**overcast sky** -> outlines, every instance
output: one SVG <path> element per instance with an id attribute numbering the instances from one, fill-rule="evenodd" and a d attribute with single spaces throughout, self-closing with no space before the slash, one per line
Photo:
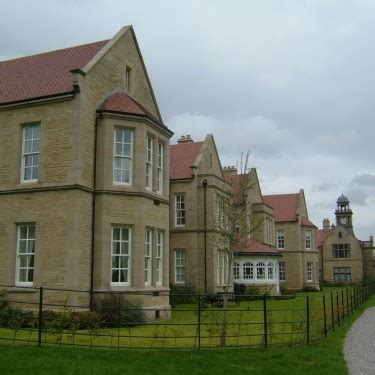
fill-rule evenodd
<path id="1" fill-rule="evenodd" d="M 319 227 L 324 216 L 333 220 L 337 197 L 343 193 L 349 197 L 354 215 L 355 232 L 362 240 L 375 233 L 375 188 L 374 135 L 373 123 L 375 118 L 375 1 L 368 0 L 260 1 L 175 1 L 135 1 L 55 0 L 12 1 L 0 0 L 1 17 L 0 30 L 0 60 L 71 46 L 112 37 L 124 25 L 133 24 L 165 123 L 175 132 L 174 143 L 180 134 L 191 134 L 194 140 L 201 140 L 208 133 L 213 133 L 224 165 L 235 165 L 242 151 L 251 150 L 251 165 L 258 168 L 263 194 L 291 193 L 305 190 L 310 218 Z"/>

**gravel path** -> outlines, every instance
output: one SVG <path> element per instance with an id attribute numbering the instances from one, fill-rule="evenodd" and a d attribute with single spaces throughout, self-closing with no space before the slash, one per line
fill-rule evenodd
<path id="1" fill-rule="evenodd" d="M 346 337 L 344 347 L 344 354 L 351 375 L 358 375 L 367 374 L 375 375 L 375 306 L 366 310 L 357 321 L 356 320 Z"/>

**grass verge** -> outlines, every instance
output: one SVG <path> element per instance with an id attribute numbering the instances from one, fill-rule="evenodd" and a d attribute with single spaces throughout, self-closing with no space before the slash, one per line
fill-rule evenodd
<path id="1" fill-rule="evenodd" d="M 229 373 L 276 374 L 347 374 L 347 369 L 343 354 L 343 345 L 345 336 L 352 323 L 360 316 L 365 309 L 371 306 L 375 306 L 375 296 L 373 296 L 354 313 L 355 314 L 340 325 L 335 332 L 330 332 L 327 339 L 321 339 L 308 346 L 304 345 L 291 347 L 271 348 L 267 350 L 253 349 L 222 349 L 195 351 L 146 351 L 132 350 L 128 351 L 76 349 L 48 347 L 39 349 L 35 347 L 17 346 L 13 347 L 5 346 L 0 346 L 0 374 L 7 374 L 37 374 L 110 374 L 122 373 L 129 374 L 155 374 L 159 373 L 168 374 L 225 374 Z"/>

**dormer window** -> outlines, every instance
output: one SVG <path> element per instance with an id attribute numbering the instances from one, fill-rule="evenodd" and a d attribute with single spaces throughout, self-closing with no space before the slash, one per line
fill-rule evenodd
<path id="1" fill-rule="evenodd" d="M 132 69 L 128 66 L 126 67 L 125 80 L 125 90 L 128 92 L 130 92 L 131 88 L 131 77 Z"/>

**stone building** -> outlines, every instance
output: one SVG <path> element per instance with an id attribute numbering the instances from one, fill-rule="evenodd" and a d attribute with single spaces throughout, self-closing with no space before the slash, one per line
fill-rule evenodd
<path id="1" fill-rule="evenodd" d="M 330 219 L 323 219 L 323 228 L 317 232 L 320 262 L 320 274 L 323 281 L 330 283 L 356 283 L 360 282 L 364 279 L 375 279 L 375 270 L 373 238 L 371 236 L 369 241 L 362 241 L 356 238 L 354 233 L 352 217 L 353 213 L 350 207 L 350 202 L 346 196 L 342 195 L 337 199 L 337 208 L 335 212 L 336 220 L 336 224 L 330 224 Z"/>
<path id="2" fill-rule="evenodd" d="M 179 137 L 178 144 L 170 146 L 171 155 L 170 180 L 170 284 L 176 287 L 186 287 L 200 293 L 215 293 L 222 290 L 226 283 L 226 274 L 227 270 L 225 256 L 218 248 L 217 220 L 219 213 L 217 209 L 222 196 L 226 194 L 228 188 L 222 173 L 220 161 L 213 136 L 208 134 L 203 142 L 194 142 L 189 135 Z"/>
<path id="3" fill-rule="evenodd" d="M 21 287 L 40 287 L 84 290 L 89 291 L 153 291 L 155 296 L 144 298 L 143 304 L 157 308 L 168 307 L 168 297 L 157 292 L 168 292 L 169 282 L 169 139 L 173 134 L 163 123 L 133 29 L 131 26 L 122 28 L 112 39 L 8 61 L 0 62 L 0 285 L 7 286 L 7 291 L 23 298 L 33 298 L 32 292 Z M 90 293 L 72 294 L 53 293 L 48 296 L 49 301 L 90 304 Z"/>
<path id="4" fill-rule="evenodd" d="M 315 288 L 319 288 L 318 267 L 318 253 L 316 237 L 316 226 L 308 219 L 308 215 L 304 191 L 300 189 L 300 192 L 295 194 L 265 195 L 263 198 L 264 203 L 273 208 L 275 213 L 276 247 L 281 252 L 282 257 L 279 263 L 279 276 L 280 282 L 286 289 L 293 290 L 299 290 L 305 287 Z"/>

